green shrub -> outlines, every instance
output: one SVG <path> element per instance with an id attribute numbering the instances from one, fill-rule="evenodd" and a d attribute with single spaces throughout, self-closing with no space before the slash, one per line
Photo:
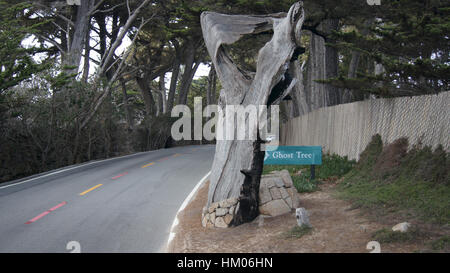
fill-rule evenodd
<path id="1" fill-rule="evenodd" d="M 368 208 L 372 211 L 387 212 L 406 212 L 411 216 L 418 216 L 423 220 L 441 224 L 450 224 L 450 189 L 448 180 L 450 167 L 448 161 L 448 154 L 440 146 L 433 152 L 430 147 L 421 147 L 417 145 L 407 153 L 405 147 L 406 139 L 401 139 L 380 149 L 380 140 L 376 135 L 361 156 L 361 158 L 354 169 L 347 174 L 339 185 L 338 189 L 340 197 L 349 200 L 362 207 Z M 405 152 L 400 156 L 394 156 L 393 151 Z"/>
<path id="2" fill-rule="evenodd" d="M 376 133 L 372 138 L 370 142 L 364 151 L 360 154 L 360 158 L 356 166 L 356 168 L 360 169 L 361 170 L 367 169 L 371 169 L 376 162 L 383 149 L 383 143 L 380 135 Z"/>
<path id="3" fill-rule="evenodd" d="M 342 157 L 333 153 L 332 155 L 325 155 L 322 161 L 322 165 L 316 167 L 316 176 L 318 179 L 325 180 L 330 178 L 335 177 L 339 178 L 346 174 L 353 168 L 355 164 L 355 160 L 348 160 L 348 156 Z"/>
<path id="4" fill-rule="evenodd" d="M 301 175 L 296 175 L 292 176 L 293 182 L 295 187 L 299 193 L 309 192 L 313 192 L 318 190 L 317 181 L 311 180 L 307 175 L 303 174 Z"/>

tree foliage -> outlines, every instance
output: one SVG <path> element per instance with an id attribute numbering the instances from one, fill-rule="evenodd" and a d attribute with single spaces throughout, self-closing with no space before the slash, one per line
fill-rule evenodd
<path id="1" fill-rule="evenodd" d="M 37 30 L 44 23 L 37 23 L 29 26 L 21 24 L 21 19 L 26 10 L 30 8 L 30 4 L 24 3 L 10 4 L 5 1 L 0 1 L 0 58 L 1 62 L 0 67 L 0 94 L 7 89 L 16 85 L 23 81 L 31 78 L 36 73 L 46 68 L 45 62 L 38 63 L 33 58 L 36 54 L 45 50 L 39 46 L 27 45 L 24 44 L 25 39 Z"/>
<path id="2" fill-rule="evenodd" d="M 65 0 L 11 0 L 0 0 L 0 159 L 2 166 L 0 176 L 6 180 L 79 162 L 133 152 L 166 147 L 171 121 L 169 117 L 172 107 L 178 103 L 192 105 L 194 96 L 216 96 L 209 102 L 216 102 L 222 84 L 216 81 L 215 73 L 201 77 L 194 76 L 201 65 L 212 66 L 205 48 L 200 25 L 200 15 L 204 10 L 230 14 L 269 14 L 286 12 L 296 0 L 153 0 L 143 7 L 133 20 L 129 20 L 144 0 L 86 0 L 90 9 L 67 5 Z M 297 72 L 305 78 L 298 87 L 306 95 L 293 97 L 289 118 L 314 109 L 302 106 L 310 102 L 300 100 L 318 94 L 318 85 L 305 84 L 313 82 L 330 86 L 327 96 L 337 97 L 336 103 L 350 102 L 373 97 L 387 97 L 429 94 L 449 90 L 449 59 L 450 7 L 447 0 L 386 0 L 379 6 L 369 6 L 365 0 L 304 0 L 306 18 L 302 28 L 304 53 L 298 56 L 297 67 L 317 59 L 317 54 L 333 50 L 337 61 L 321 60 L 321 65 L 333 72 L 332 76 L 313 78 L 307 69 L 318 69 L 316 62 Z M 247 36 L 226 49 L 240 69 L 255 72 L 258 50 L 272 38 L 273 31 Z M 327 29 L 323 26 L 332 19 L 337 21 L 337 29 Z M 86 14 L 85 29 L 78 18 Z M 322 41 L 319 52 L 312 45 L 318 41 Z M 68 61 L 74 53 L 77 60 Z"/>

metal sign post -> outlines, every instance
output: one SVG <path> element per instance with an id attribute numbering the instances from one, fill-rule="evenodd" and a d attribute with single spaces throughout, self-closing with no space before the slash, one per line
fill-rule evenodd
<path id="1" fill-rule="evenodd" d="M 315 179 L 315 165 L 312 165 L 310 166 L 311 170 L 311 174 L 310 179 L 313 180 Z"/>

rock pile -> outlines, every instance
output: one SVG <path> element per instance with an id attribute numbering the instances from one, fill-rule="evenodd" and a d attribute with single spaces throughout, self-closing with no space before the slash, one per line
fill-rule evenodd
<path id="1" fill-rule="evenodd" d="M 208 208 L 203 208 L 202 217 L 202 223 L 203 227 L 213 227 L 226 228 L 231 224 L 236 208 L 238 208 L 238 198 L 231 198 L 218 202 L 210 204 L 212 205 Z"/>
<path id="2" fill-rule="evenodd" d="M 290 174 L 286 169 L 282 171 L 275 171 L 267 175 L 262 176 L 261 178 L 259 194 L 260 204 L 259 208 L 260 214 L 266 217 L 269 216 L 276 216 L 288 213 L 299 206 L 299 199 L 297 191 L 294 186 Z M 202 217 L 202 223 L 203 227 L 214 227 L 225 228 L 231 225 L 235 213 L 239 207 L 238 198 L 231 198 L 218 202 L 214 203 L 213 202 L 209 208 L 203 208 Z"/>

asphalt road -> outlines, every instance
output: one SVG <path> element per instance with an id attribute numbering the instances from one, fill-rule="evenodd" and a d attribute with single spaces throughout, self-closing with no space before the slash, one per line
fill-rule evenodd
<path id="1" fill-rule="evenodd" d="M 67 168 L 12 184 L 0 184 L 0 252 L 71 252 L 65 248 L 70 241 L 78 242 L 83 252 L 159 252 L 163 250 L 168 239 L 171 225 L 178 210 L 185 199 L 196 185 L 210 170 L 214 154 L 214 145 L 180 147 L 155 151 Z"/>

